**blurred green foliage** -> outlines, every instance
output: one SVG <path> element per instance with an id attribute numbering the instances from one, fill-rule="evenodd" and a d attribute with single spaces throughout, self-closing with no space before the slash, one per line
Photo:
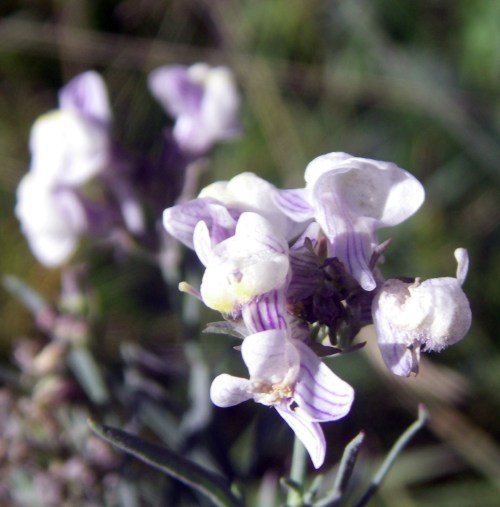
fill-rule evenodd
<path id="1" fill-rule="evenodd" d="M 401 0 L 169 0 L 53 0 L 9 0 L 0 4 L 0 274 L 14 274 L 52 300 L 59 291 L 59 271 L 47 271 L 33 260 L 13 214 L 17 184 L 29 165 L 28 139 L 30 127 L 37 116 L 56 106 L 57 89 L 76 73 L 92 68 L 103 72 L 114 108 L 116 135 L 137 152 L 156 153 L 155 138 L 168 121 L 146 90 L 146 73 L 160 64 L 203 61 L 231 66 L 242 89 L 245 135 L 238 141 L 217 147 L 204 183 L 250 170 L 282 186 L 300 186 L 306 163 L 319 154 L 335 151 L 393 161 L 416 175 L 426 187 L 427 199 L 421 211 L 406 223 L 381 235 L 394 238 L 386 256 L 385 275 L 454 276 L 453 250 L 459 246 L 468 248 L 472 264 L 465 288 L 473 307 L 474 325 L 464 341 L 431 360 L 456 371 L 435 381 L 460 386 L 460 396 L 433 396 L 432 383 L 422 390 L 387 381 L 360 356 L 336 360 L 335 370 L 358 389 L 354 412 L 345 421 L 325 427 L 331 442 L 331 464 L 340 456 L 342 447 L 360 428 L 367 431 L 366 467 L 383 453 L 413 417 L 419 398 L 435 409 L 429 432 L 408 453 L 372 505 L 385 506 L 497 506 L 500 484 L 500 343 L 497 337 L 500 311 L 500 30 L 500 2 L 491 0 L 423 0 L 415 3 Z M 112 363 L 118 361 L 118 346 L 121 340 L 177 348 L 180 332 L 169 306 L 169 298 L 154 268 L 92 250 L 91 278 L 101 303 L 103 335 L 101 358 Z M 0 295 L 0 345 L 6 361 L 14 338 L 35 332 L 30 315 L 4 291 Z M 257 460 L 239 464 L 253 480 L 265 471 L 264 462 L 283 472 L 287 467 L 272 452 L 287 436 L 273 419 L 266 427 L 278 435 Z M 202 344 L 211 368 L 217 373 L 229 367 L 234 360 L 222 337 L 202 336 Z M 256 408 L 240 407 L 216 414 L 216 423 L 227 425 L 232 413 L 242 422 Z M 219 441 L 231 446 L 242 433 L 231 425 Z M 259 426 L 268 416 L 260 408 Z M 238 444 L 248 450 L 252 441 Z M 215 320 L 206 311 L 204 320 Z"/>

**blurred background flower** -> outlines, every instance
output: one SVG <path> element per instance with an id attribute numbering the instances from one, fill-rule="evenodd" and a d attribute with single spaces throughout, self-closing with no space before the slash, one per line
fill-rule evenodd
<path id="1" fill-rule="evenodd" d="M 182 156 L 164 146 L 170 142 L 161 132 L 175 124 L 148 91 L 148 74 L 163 65 L 190 65 L 201 62 L 232 69 L 241 94 L 242 138 L 219 144 L 199 168 L 199 187 L 249 170 L 282 188 L 301 187 L 306 164 L 320 154 L 339 151 L 379 160 L 390 160 L 415 175 L 424 185 L 427 199 L 420 210 L 401 226 L 381 231 L 381 239 L 393 238 L 385 253 L 384 277 L 419 276 L 424 279 L 455 275 L 449 258 L 457 246 L 468 248 L 471 268 L 463 288 L 472 304 L 473 326 L 464 340 L 440 354 L 423 357 L 419 377 L 402 380 L 386 374 L 376 347 L 335 359 L 335 373 L 357 389 L 352 412 L 340 422 L 322 425 L 328 442 L 327 466 L 337 461 L 346 443 L 361 429 L 367 431 L 359 474 L 364 479 L 413 417 L 419 400 L 427 404 L 432 420 L 399 460 L 373 504 L 384 506 L 497 506 L 500 486 L 500 346 L 497 336 L 500 295 L 500 142 L 500 3 L 487 0 L 424 0 L 416 3 L 397 0 L 276 0 L 272 2 L 187 0 L 38 1 L 10 0 L 0 4 L 0 188 L 1 274 L 17 276 L 51 302 L 59 299 L 61 272 L 43 267 L 34 259 L 14 214 L 17 188 L 30 163 L 28 141 L 34 119 L 57 107 L 58 91 L 74 77 L 87 70 L 99 71 L 106 83 L 113 114 L 113 133 L 150 176 L 155 167 Z M 264 476 L 271 482 L 289 469 L 291 433 L 274 412 L 250 403 L 220 410 L 206 406 L 208 380 L 223 372 L 246 375 L 227 338 L 199 332 L 201 323 L 218 319 L 208 310 L 200 310 L 194 302 L 179 313 L 175 287 L 166 287 L 157 265 L 143 251 L 132 257 L 120 251 L 83 244 L 79 255 L 88 261 L 87 283 L 92 287 L 92 306 L 83 313 L 93 321 L 91 349 L 105 370 L 106 383 L 121 400 L 106 410 L 96 409 L 70 365 L 46 389 L 45 405 L 63 399 L 62 413 L 39 414 L 25 398 L 38 381 L 23 380 L 13 395 L 12 371 L 23 372 L 19 357 L 27 361 L 55 341 L 7 291 L 1 291 L 0 381 L 7 391 L 2 391 L 2 428 L 38 427 L 42 442 L 78 426 L 90 413 L 111 414 L 132 430 L 139 430 L 248 485 L 251 495 L 257 495 L 258 481 Z M 158 505 L 159 499 L 179 499 L 175 505 L 200 505 L 199 500 L 168 479 L 133 481 L 138 469 L 129 463 L 120 472 L 131 480 L 119 481 L 114 471 L 123 465 L 102 448 L 99 467 L 88 454 L 73 460 L 86 438 L 65 439 L 62 451 L 10 430 L 14 440 L 0 441 L 0 491 L 16 486 L 15 492 L 46 490 L 47 496 L 39 505 L 62 505 L 81 497 L 71 478 L 77 475 L 99 492 L 102 476 L 121 498 L 137 498 L 141 505 Z M 188 254 L 182 278 L 198 286 L 200 273 Z M 178 178 L 174 180 L 176 191 L 160 188 L 170 206 L 180 194 Z M 147 208 L 150 231 L 161 207 L 155 194 L 155 204 Z M 5 505 L 35 505 L 27 500 L 5 495 Z M 152 188 L 137 176 L 137 188 Z M 17 476 L 8 470 L 9 462 L 17 467 Z"/>

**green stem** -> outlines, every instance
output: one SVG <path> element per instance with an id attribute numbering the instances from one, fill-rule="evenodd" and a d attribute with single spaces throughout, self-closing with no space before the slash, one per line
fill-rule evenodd
<path id="1" fill-rule="evenodd" d="M 290 487 L 288 493 L 286 503 L 287 507 L 302 507 L 304 504 L 303 498 L 304 486 L 304 482 L 306 470 L 306 463 L 307 455 L 306 450 L 301 441 L 295 435 L 291 468 L 289 478 L 289 483 Z"/>

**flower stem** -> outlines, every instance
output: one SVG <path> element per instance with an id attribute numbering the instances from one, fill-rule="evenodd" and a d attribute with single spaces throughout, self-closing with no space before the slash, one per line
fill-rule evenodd
<path id="1" fill-rule="evenodd" d="M 426 408 L 422 405 L 420 405 L 417 420 L 409 426 L 405 432 L 401 435 L 392 448 L 377 472 L 368 488 L 363 495 L 355 505 L 355 507 L 364 507 L 378 489 L 384 478 L 397 457 L 403 449 L 418 431 L 424 426 L 427 421 L 429 416 Z"/>
<path id="2" fill-rule="evenodd" d="M 287 507 L 302 507 L 303 505 L 304 482 L 306 469 L 306 450 L 301 441 L 295 435 L 291 469 L 290 467 L 289 483 L 290 487 L 288 493 L 286 503 Z"/>

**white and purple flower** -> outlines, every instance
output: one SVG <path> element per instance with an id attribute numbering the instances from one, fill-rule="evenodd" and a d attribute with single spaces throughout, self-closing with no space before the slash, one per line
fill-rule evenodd
<path id="1" fill-rule="evenodd" d="M 30 134 L 31 165 L 29 170 L 20 183 L 17 193 L 16 214 L 34 254 L 41 263 L 49 267 L 61 265 L 71 257 L 82 235 L 88 233 L 103 234 L 123 222 L 132 233 L 141 233 L 144 226 L 144 217 L 132 186 L 125 178 L 128 165 L 111 139 L 111 110 L 105 85 L 100 75 L 92 70 L 74 77 L 59 93 L 59 109 L 44 114 L 35 121 Z"/>
<path id="2" fill-rule="evenodd" d="M 463 339 L 471 324 L 471 312 L 469 302 L 461 287 L 465 279 L 468 268 L 468 252 L 462 248 L 455 251 L 457 262 L 457 278 L 445 277 L 426 280 L 422 282 L 418 279 L 413 283 L 407 283 L 395 279 L 387 280 L 373 300 L 372 311 L 379 347 L 385 363 L 392 372 L 401 376 L 407 376 L 418 373 L 419 365 L 420 351 L 439 351 Z"/>
<path id="3" fill-rule="evenodd" d="M 159 67 L 149 74 L 149 87 L 152 94 L 160 103 L 169 115 L 175 119 L 175 124 L 173 132 L 174 137 L 184 151 L 196 154 L 206 153 L 216 142 L 231 139 L 239 136 L 241 129 L 239 118 L 239 111 L 240 99 L 232 74 L 227 67 L 212 67 L 203 63 L 198 63 L 189 67 L 175 65 Z"/>
<path id="4" fill-rule="evenodd" d="M 194 248 L 199 258 L 206 267 L 200 290 L 201 296 L 206 305 L 223 313 L 234 316 L 240 313 L 242 308 L 259 297 L 273 290 L 285 287 L 289 270 L 288 245 L 271 223 L 257 213 L 245 212 L 240 216 L 236 226 L 234 235 L 214 245 L 208 228 L 205 222 L 199 222 L 194 231 Z"/>
<path id="5" fill-rule="evenodd" d="M 87 72 L 73 79 L 60 93 L 60 109 L 42 115 L 33 125 L 30 137 L 31 163 L 29 173 L 25 175 L 18 187 L 16 213 L 33 252 L 41 263 L 50 267 L 60 265 L 70 257 L 76 248 L 79 236 L 87 229 L 88 223 L 84 206 L 75 190 L 103 171 L 109 163 L 110 151 L 109 123 L 110 119 L 109 105 L 105 87 L 99 75 L 94 72 Z"/>
<path id="6" fill-rule="evenodd" d="M 250 335 L 244 339 L 242 346 L 242 355 L 249 372 L 249 379 L 223 374 L 215 378 L 211 386 L 210 395 L 214 404 L 221 407 L 232 406 L 250 399 L 262 404 L 274 407 L 292 429 L 307 449 L 316 468 L 323 464 L 326 451 L 326 445 L 323 432 L 319 423 L 337 420 L 345 416 L 349 411 L 354 398 L 354 389 L 338 377 L 302 342 L 289 338 L 286 331 L 272 329 Z"/>
<path id="7" fill-rule="evenodd" d="M 397 225 L 412 215 L 421 205 L 424 199 L 424 191 L 422 185 L 410 174 L 392 163 L 356 157 L 340 152 L 335 152 L 315 158 L 307 167 L 305 172 L 306 188 L 300 189 L 279 191 L 275 197 L 276 204 L 291 218 L 298 222 L 315 219 L 323 230 L 328 240 L 328 256 L 338 258 L 357 281 L 364 290 L 371 291 L 376 287 L 376 281 L 370 266 L 370 260 L 377 244 L 376 229 Z"/>

